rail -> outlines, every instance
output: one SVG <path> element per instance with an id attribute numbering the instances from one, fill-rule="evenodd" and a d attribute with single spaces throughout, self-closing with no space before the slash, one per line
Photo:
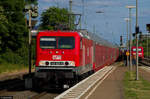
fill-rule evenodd
<path id="1" fill-rule="evenodd" d="M 144 66 L 139 67 L 145 70 L 145 71 L 150 72 L 150 67 Z"/>
<path id="2" fill-rule="evenodd" d="M 146 65 L 146 66 L 150 66 L 150 58 L 147 57 L 147 58 L 142 59 L 142 61 L 140 61 L 140 63 Z"/>
<path id="3" fill-rule="evenodd" d="M 0 81 L 0 90 L 7 89 L 12 89 L 17 88 L 18 90 L 18 88 L 22 89 L 24 86 L 24 80 L 18 79 L 11 79 L 13 80 Z"/>
<path id="4" fill-rule="evenodd" d="M 39 99 L 48 93 L 46 92 L 42 92 L 39 94 L 35 95 L 31 97 L 28 97 L 28 99 Z"/>

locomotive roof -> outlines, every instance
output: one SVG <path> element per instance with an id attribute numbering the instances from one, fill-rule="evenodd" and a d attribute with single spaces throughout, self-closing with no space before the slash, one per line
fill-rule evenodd
<path id="1" fill-rule="evenodd" d="M 112 47 L 112 48 L 115 48 L 119 46 L 115 45 L 112 43 L 107 41 L 107 40 L 103 39 L 102 37 L 99 37 L 97 34 L 89 32 L 86 30 L 85 29 L 75 30 L 75 31 L 67 31 L 67 32 L 77 32 L 81 37 L 84 37 L 92 40 L 100 44 L 100 45 L 104 45 L 104 46 Z M 45 32 L 45 31 L 40 31 L 40 32 Z M 64 32 L 64 31 L 61 31 L 61 32 Z M 66 32 L 66 31 L 65 32 Z"/>
<path id="2" fill-rule="evenodd" d="M 83 37 L 89 38 L 90 39 L 102 45 L 115 48 L 119 46 L 113 44 L 110 42 L 109 42 L 101 37 L 100 37 L 96 34 L 89 32 L 86 30 L 76 30 L 80 33 L 82 33 Z"/>

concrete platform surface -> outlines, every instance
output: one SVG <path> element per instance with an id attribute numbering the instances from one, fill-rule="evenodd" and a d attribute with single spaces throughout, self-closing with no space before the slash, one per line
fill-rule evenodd
<path id="1" fill-rule="evenodd" d="M 123 92 L 124 94 L 123 89 L 123 79 L 125 72 L 127 69 L 126 67 L 120 66 L 118 67 L 117 68 L 117 69 L 110 74 L 96 89 L 90 96 L 86 97 L 86 99 L 123 99 L 124 97 Z"/>

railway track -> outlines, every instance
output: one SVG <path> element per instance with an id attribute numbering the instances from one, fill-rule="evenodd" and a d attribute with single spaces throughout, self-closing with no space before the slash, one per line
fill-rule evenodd
<path id="1" fill-rule="evenodd" d="M 61 93 L 57 93 L 57 91 L 44 91 L 46 90 L 39 92 L 38 92 L 34 90 L 26 90 L 24 86 L 25 81 L 23 80 L 25 79 L 21 79 L 15 78 L 17 79 L 13 79 L 5 81 L 0 81 L 0 96 L 12 96 L 13 98 L 14 99 L 52 99 L 58 96 Z M 87 88 L 88 85 L 89 87 L 91 82 L 92 84 L 92 81 L 95 81 L 99 78 L 100 77 L 99 76 L 105 75 L 105 73 L 108 70 L 104 69 L 103 72 L 104 70 L 104 75 L 103 73 L 100 73 L 100 74 L 96 76 L 97 78 L 92 78 L 95 80 L 89 80 L 86 84 L 85 82 L 85 87 L 84 85 L 82 86 L 80 87 L 82 88 L 76 88 L 79 90 L 88 89 Z M 112 69 L 112 67 L 109 67 L 108 71 Z M 72 94 L 71 92 L 71 96 L 73 93 L 74 95 L 77 94 L 73 92 Z M 69 94 L 67 97 L 70 96 Z M 79 92 L 81 91 L 77 91 Z"/>
<path id="2" fill-rule="evenodd" d="M 2 90 L 0 92 L 0 97 L 3 96 L 10 96 L 14 98 L 12 99 L 52 99 L 58 95 L 60 94 L 57 93 L 50 92 L 42 91 L 44 92 L 39 92 L 28 90 L 22 90 L 18 91 L 12 90 L 11 91 L 6 89 Z"/>
<path id="3" fill-rule="evenodd" d="M 150 58 L 144 58 L 143 60 L 139 62 L 141 65 L 150 66 Z"/>
<path id="4" fill-rule="evenodd" d="M 146 70 L 144 71 L 150 72 L 150 67 L 146 66 L 142 66 L 139 68 Z"/>
<path id="5" fill-rule="evenodd" d="M 14 99 L 52 99 L 58 95 L 60 94 L 48 92 L 45 91 L 43 92 L 38 93 L 40 92 L 37 92 L 29 90 L 15 91 L 1 90 L 0 92 L 0 96 L 12 96 L 13 98 Z"/>
<path id="6" fill-rule="evenodd" d="M 30 99 L 39 99 L 43 96 L 47 94 L 47 92 L 42 92 L 42 93 L 35 95 L 29 98 Z"/>
<path id="7" fill-rule="evenodd" d="M 29 99 L 52 99 L 58 95 L 59 94 L 50 93 L 45 91 L 40 93 L 39 93 L 30 97 L 27 98 Z"/>
<path id="8" fill-rule="evenodd" d="M 0 94 L 2 94 L 8 91 L 5 89 L 4 90 L 0 90 Z"/>
<path id="9" fill-rule="evenodd" d="M 0 90 L 1 90 L 8 89 L 6 90 L 16 89 L 17 88 L 19 90 L 23 88 L 24 88 L 24 80 L 23 80 L 16 78 L 17 79 L 3 81 L 0 82 Z"/>
<path id="10" fill-rule="evenodd" d="M 26 90 L 24 84 L 25 86 L 25 80 L 22 78 L 14 78 L 14 79 L 2 81 L 0 81 L 0 99 L 1 99 L 1 95 L 2 97 L 5 96 L 10 96 L 14 98 L 12 99 L 52 99 L 58 95 L 60 93 L 48 92 L 43 91 L 45 92 L 40 92 L 33 90 Z"/>

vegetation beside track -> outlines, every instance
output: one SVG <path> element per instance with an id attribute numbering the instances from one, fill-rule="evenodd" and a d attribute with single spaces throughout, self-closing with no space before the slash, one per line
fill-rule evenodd
<path id="1" fill-rule="evenodd" d="M 145 80 L 141 77 L 140 76 L 138 81 L 135 80 L 136 77 L 135 72 L 127 72 L 125 73 L 124 84 L 124 90 L 125 94 L 123 95 L 125 95 L 125 99 L 150 99 L 150 82 L 149 82 Z"/>
<path id="2" fill-rule="evenodd" d="M 28 69 L 28 66 L 21 65 L 17 64 L 3 63 L 4 64 L 0 64 L 0 74 L 3 73 L 7 73 L 21 70 L 26 69 Z"/>

